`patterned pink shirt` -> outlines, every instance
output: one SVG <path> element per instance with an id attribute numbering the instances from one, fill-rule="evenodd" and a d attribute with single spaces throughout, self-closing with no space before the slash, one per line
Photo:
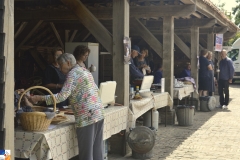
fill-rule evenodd
<path id="1" fill-rule="evenodd" d="M 98 88 L 94 81 L 92 74 L 86 69 L 77 65 L 68 73 L 67 78 L 60 93 L 54 95 L 56 99 L 57 103 L 61 102 L 67 99 L 68 97 L 70 104 L 70 105 L 73 110 L 75 116 L 76 126 L 77 127 L 82 127 L 93 124 L 100 120 L 104 119 L 103 106 L 100 99 L 98 95 Z M 44 97 L 48 105 L 53 104 L 53 101 L 50 95 Z"/>

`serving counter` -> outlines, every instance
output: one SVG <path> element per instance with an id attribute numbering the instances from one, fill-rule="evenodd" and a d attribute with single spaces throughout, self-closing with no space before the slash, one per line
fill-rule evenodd
<path id="1" fill-rule="evenodd" d="M 74 122 L 75 122 L 74 116 L 70 115 L 67 115 L 68 121 L 62 124 L 56 125 L 51 125 L 47 131 L 41 132 L 31 132 L 23 131 L 20 127 L 15 130 L 15 157 L 20 158 L 28 158 L 31 160 L 47 160 L 51 159 L 56 160 L 66 160 L 78 155 L 78 143 L 76 134 L 75 130 L 75 126 Z M 127 125 L 128 107 L 126 106 L 112 106 L 105 109 L 105 115 L 103 135 L 103 140 L 108 139 L 112 135 L 126 129 Z"/>
<path id="2" fill-rule="evenodd" d="M 147 98 L 143 98 L 139 100 L 131 100 L 130 103 L 130 107 L 128 113 L 128 123 L 127 132 L 129 128 L 135 128 L 136 123 L 136 119 L 141 116 L 149 110 L 152 109 L 157 109 L 162 108 L 166 106 L 168 106 L 172 107 L 173 105 L 173 101 L 170 95 L 166 92 L 162 93 L 153 93 L 152 97 Z"/>
<path id="3" fill-rule="evenodd" d="M 181 100 L 186 97 L 190 96 L 192 92 L 193 93 L 194 92 L 194 88 L 193 85 L 184 85 L 183 87 L 179 88 L 174 88 L 174 99 L 178 99 Z"/>

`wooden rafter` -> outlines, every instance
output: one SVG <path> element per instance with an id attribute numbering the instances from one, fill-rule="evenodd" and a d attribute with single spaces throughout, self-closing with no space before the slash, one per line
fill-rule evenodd
<path id="1" fill-rule="evenodd" d="M 69 42 L 72 42 L 74 39 L 78 31 L 79 30 L 74 30 L 69 40 Z"/>
<path id="2" fill-rule="evenodd" d="M 41 27 L 41 29 L 39 29 L 35 35 L 36 36 L 33 36 L 30 38 L 29 39 L 26 43 L 25 45 L 27 45 L 33 42 L 37 45 L 40 43 L 38 42 L 48 38 L 49 36 L 49 32 L 51 32 L 51 28 L 49 27 L 50 28 Z"/>
<path id="3" fill-rule="evenodd" d="M 137 19 L 133 18 L 131 20 L 131 25 L 137 33 L 138 35 L 142 37 L 155 52 L 162 58 L 162 56 L 163 50 L 162 45 L 154 35 Z"/>
<path id="4" fill-rule="evenodd" d="M 20 34 L 16 40 L 16 49 L 14 50 L 18 51 L 22 45 L 26 44 L 25 43 L 33 34 L 38 28 L 42 23 L 43 21 L 41 20 L 39 21 L 34 21 L 30 22 Z"/>
<path id="5" fill-rule="evenodd" d="M 131 18 L 135 17 L 140 18 L 144 17 L 148 18 L 153 17 L 174 16 L 183 17 L 190 15 L 196 11 L 196 9 L 195 5 L 162 5 L 158 6 L 131 6 L 130 11 L 130 16 Z M 21 21 L 25 20 L 34 19 L 55 20 L 74 20 L 78 19 L 77 16 L 72 13 L 71 10 L 55 9 L 54 10 L 50 9 L 45 9 L 44 11 L 42 10 L 28 10 L 22 11 L 16 10 L 16 14 L 15 16 L 16 20 Z M 88 7 L 89 11 L 98 19 L 112 19 L 112 7 Z M 70 0 L 69 3 L 73 3 Z"/>
<path id="6" fill-rule="evenodd" d="M 81 40 L 84 41 L 92 34 L 90 32 Z"/>
<path id="7" fill-rule="evenodd" d="M 81 1 L 75 0 L 70 0 L 72 1 L 66 0 L 61 0 L 78 18 L 81 22 L 91 33 L 103 46 L 108 52 L 112 53 L 112 46 L 113 48 L 112 41 L 112 36 L 111 34 L 99 21 L 84 5 Z"/>
<path id="8" fill-rule="evenodd" d="M 203 19 L 175 19 L 174 22 L 174 28 L 189 28 L 193 26 L 197 26 L 201 28 L 210 27 L 211 27 L 217 23 L 217 20 L 213 18 L 205 18 Z M 150 28 L 158 27 L 158 28 L 163 25 L 163 21 L 161 20 L 157 21 L 147 21 L 146 24 L 147 27 Z"/>
<path id="9" fill-rule="evenodd" d="M 191 50 L 181 39 L 182 38 L 178 37 L 175 33 L 174 35 L 174 42 L 183 53 L 189 58 L 190 58 Z"/>
<path id="10" fill-rule="evenodd" d="M 215 10 L 211 8 L 212 7 L 202 1 L 197 0 L 195 4 L 196 4 L 197 10 L 198 11 L 202 13 L 208 17 L 211 18 L 216 18 L 218 20 L 218 24 L 220 24 L 222 26 L 229 26 L 229 28 L 231 31 L 235 31 L 236 32 L 238 30 L 236 26 L 235 25 L 231 25 L 230 22 L 229 22 L 220 14 Z"/>
<path id="11" fill-rule="evenodd" d="M 35 49 L 31 49 L 30 52 L 32 56 L 36 62 L 40 67 L 43 71 L 45 70 L 46 66 L 43 61 L 39 58 L 39 54 L 37 50 Z"/>
<path id="12" fill-rule="evenodd" d="M 22 22 L 20 26 L 14 35 L 14 39 L 16 39 L 21 32 L 23 31 L 26 26 L 28 22 Z"/>
<path id="13" fill-rule="evenodd" d="M 224 27 L 212 27 L 210 28 L 200 28 L 199 30 L 199 34 L 204 34 L 213 33 L 217 34 L 215 33 L 223 33 L 223 31 Z M 177 34 L 190 34 L 190 28 L 185 28 L 180 29 L 176 29 L 173 31 Z M 161 35 L 163 34 L 163 30 L 161 29 L 159 30 L 150 30 L 153 35 Z M 138 34 L 134 31 L 134 32 L 130 34 L 134 36 L 135 36 Z"/>
<path id="14" fill-rule="evenodd" d="M 58 32 L 56 29 L 55 25 L 53 25 L 55 24 L 51 22 L 49 23 L 55 35 L 55 36 L 57 39 L 61 47 L 64 48 L 64 45 Z"/>

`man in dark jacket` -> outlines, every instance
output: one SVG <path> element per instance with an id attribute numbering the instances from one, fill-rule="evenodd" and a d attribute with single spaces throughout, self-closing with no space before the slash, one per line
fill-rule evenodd
<path id="1" fill-rule="evenodd" d="M 139 55 L 137 54 L 141 54 L 140 52 L 140 48 L 138 46 L 134 45 L 133 47 L 132 45 L 131 52 L 131 58 L 130 60 L 131 64 L 129 65 L 130 73 L 130 78 L 131 76 L 130 80 L 131 82 L 129 83 L 132 83 L 132 81 L 139 78 L 139 79 L 143 79 L 144 75 L 142 73 L 135 65 L 133 59 L 134 58 L 137 56 Z"/>
<path id="2" fill-rule="evenodd" d="M 232 79 L 234 74 L 234 69 L 233 64 L 231 59 L 227 57 L 227 52 L 226 50 L 222 50 L 221 55 L 222 60 L 220 62 L 219 67 L 220 71 L 219 76 L 218 88 L 220 99 L 220 107 L 222 107 L 222 109 L 226 108 L 226 109 L 228 108 L 229 100 L 229 83 L 232 83 Z M 225 93 L 225 98 L 224 96 Z"/>

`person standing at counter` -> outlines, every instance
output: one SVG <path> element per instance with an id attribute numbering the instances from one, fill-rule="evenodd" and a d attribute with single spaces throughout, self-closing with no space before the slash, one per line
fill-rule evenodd
<path id="1" fill-rule="evenodd" d="M 103 127 L 104 121 L 103 106 L 100 99 L 98 95 L 98 88 L 94 81 L 92 74 L 86 69 L 76 64 L 76 60 L 72 54 L 66 53 L 61 55 L 58 59 L 59 66 L 62 72 L 67 75 L 66 80 L 60 92 L 54 95 L 56 99 L 57 103 L 61 102 L 69 98 L 69 102 L 72 109 L 74 113 L 76 125 L 76 131 L 78 140 L 79 154 L 79 160 L 103 160 Z M 53 104 L 53 101 L 50 95 L 44 96 L 35 95 L 28 98 L 34 103 L 38 101 L 46 101 L 47 104 Z"/>
<path id="2" fill-rule="evenodd" d="M 60 92 L 64 82 L 65 82 L 66 78 L 66 77 L 60 70 L 59 65 L 57 61 L 57 58 L 64 53 L 62 48 L 55 48 L 52 53 L 53 61 L 51 65 L 47 66 L 47 68 L 46 68 L 43 80 L 43 84 L 46 88 L 50 89 L 53 94 L 59 93 Z M 63 106 L 67 106 L 68 105 L 68 101 L 67 100 L 57 104 L 58 109 L 59 108 L 63 108 Z"/>
<path id="3" fill-rule="evenodd" d="M 153 84 L 160 84 L 161 83 L 162 75 L 162 64 L 160 63 L 159 62 L 156 66 L 156 71 L 154 73 L 154 80 Z"/>
<path id="4" fill-rule="evenodd" d="M 94 66 L 91 64 L 91 67 L 88 68 L 86 66 L 85 61 L 87 60 L 90 53 L 90 49 L 86 46 L 82 45 L 80 45 L 76 47 L 73 53 L 74 56 L 76 60 L 78 65 L 87 69 L 91 72 L 95 72 L 92 70 L 90 70 L 92 69 L 90 68 Z"/>
<path id="5" fill-rule="evenodd" d="M 140 53 L 141 55 L 140 50 L 140 49 L 137 45 L 133 45 L 135 46 L 132 46 L 131 51 L 131 55 L 130 55 L 131 57 L 130 62 L 131 64 L 129 65 L 130 73 L 130 82 L 134 81 L 136 79 L 143 79 L 144 75 L 143 74 L 139 69 L 137 66 L 135 66 L 133 59 L 139 55 Z"/>
<path id="6" fill-rule="evenodd" d="M 205 50 L 201 50 L 201 56 L 199 58 L 199 63 L 200 67 L 199 72 L 199 96 L 206 96 L 208 95 L 208 91 L 210 86 L 210 83 L 213 83 L 210 81 L 209 70 L 213 71 L 212 70 L 212 67 L 207 58 L 206 58 L 208 54 L 208 50 L 204 49 Z"/>
<path id="7" fill-rule="evenodd" d="M 134 57 L 134 62 L 135 66 L 137 66 L 140 71 L 143 71 L 141 72 L 145 75 L 146 73 L 150 74 L 151 73 L 151 69 L 150 68 L 147 64 L 146 57 L 148 54 L 148 50 L 146 49 L 142 49 L 141 54 L 139 54 L 135 59 Z"/>

